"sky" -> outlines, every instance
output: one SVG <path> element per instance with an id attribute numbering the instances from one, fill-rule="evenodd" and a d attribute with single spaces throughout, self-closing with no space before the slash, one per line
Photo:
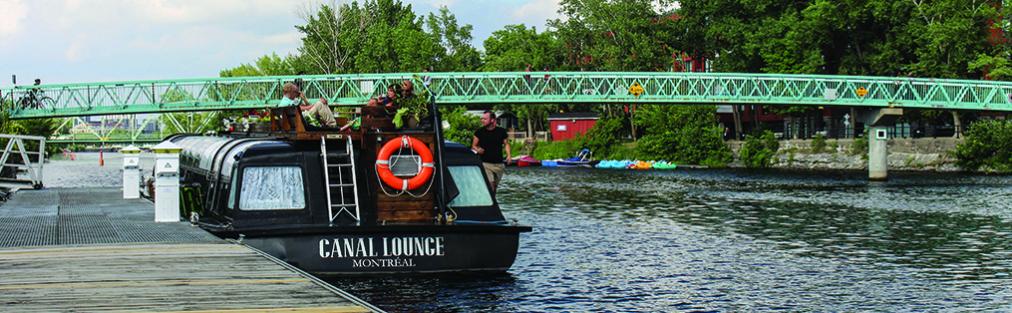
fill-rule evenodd
<path id="1" fill-rule="evenodd" d="M 303 23 L 299 13 L 320 5 L 320 0 L 10 0 L 0 0 L 0 86 L 9 87 L 12 83 L 11 75 L 17 75 L 18 85 L 31 84 L 35 78 L 41 78 L 44 84 L 157 79 L 216 77 L 220 70 L 251 62 L 263 55 L 273 53 L 284 55 L 296 52 L 302 38 L 294 26 Z M 544 30 L 546 20 L 558 18 L 559 0 L 401 0 L 411 5 L 420 16 L 446 6 L 456 15 L 459 24 L 473 24 L 473 45 L 480 48 L 483 41 L 495 31 L 509 24 L 524 24 Z"/>

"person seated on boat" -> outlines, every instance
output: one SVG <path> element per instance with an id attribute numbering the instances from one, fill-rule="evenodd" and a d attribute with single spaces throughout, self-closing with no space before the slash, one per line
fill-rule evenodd
<path id="1" fill-rule="evenodd" d="M 395 84 L 390 84 L 392 85 L 388 86 L 386 95 L 377 97 L 371 98 L 367 104 L 367 106 L 382 106 L 389 110 L 394 109 L 395 103 L 400 92 L 401 87 Z"/>
<path id="2" fill-rule="evenodd" d="M 311 105 L 299 105 L 300 109 L 308 115 L 316 118 L 320 122 L 322 126 L 330 128 L 336 128 L 338 125 L 333 111 L 329 107 L 327 98 L 320 98 L 317 102 Z M 303 103 L 308 103 L 303 96 Z"/>
<path id="3" fill-rule="evenodd" d="M 293 106 L 291 105 L 302 104 L 298 103 L 301 99 L 301 93 L 299 87 L 293 83 L 289 82 L 283 85 L 282 90 L 282 97 L 279 103 L 279 107 Z"/>
<path id="4" fill-rule="evenodd" d="M 282 87 L 283 96 L 279 106 L 289 106 L 298 105 L 301 111 L 305 112 L 309 115 L 319 120 L 322 125 L 326 127 L 337 128 L 337 123 L 334 114 L 329 107 L 326 99 L 322 98 L 314 104 L 309 105 L 308 101 L 297 85 L 293 83 L 287 83 Z"/>
<path id="5" fill-rule="evenodd" d="M 415 95 L 413 87 L 413 83 L 409 80 L 403 80 L 401 84 L 401 98 L 409 99 L 415 97 Z"/>

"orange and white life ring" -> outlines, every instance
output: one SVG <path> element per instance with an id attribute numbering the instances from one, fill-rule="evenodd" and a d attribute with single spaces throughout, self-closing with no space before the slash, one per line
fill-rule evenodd
<path id="1" fill-rule="evenodd" d="M 379 177 L 386 185 L 402 191 L 413 190 L 422 186 L 432 178 L 434 169 L 433 155 L 427 144 L 416 138 L 405 135 L 398 138 L 390 140 L 383 145 L 378 154 L 376 164 L 376 170 Z M 407 179 L 402 179 L 395 176 L 391 171 L 389 162 L 390 158 L 394 153 L 403 148 L 410 148 L 421 157 L 418 174 L 411 178 Z"/>

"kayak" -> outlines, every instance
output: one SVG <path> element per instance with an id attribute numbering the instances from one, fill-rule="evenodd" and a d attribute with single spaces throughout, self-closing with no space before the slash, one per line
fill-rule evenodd
<path id="1" fill-rule="evenodd" d="M 524 155 L 513 159 L 513 163 L 514 163 L 519 167 L 537 166 L 541 166 L 541 161 L 534 158 L 534 157 L 528 155 Z"/>
<path id="2" fill-rule="evenodd" d="M 677 166 L 675 163 L 664 161 L 658 161 L 653 164 L 653 169 L 664 170 L 672 170 L 677 168 Z"/>
<path id="3" fill-rule="evenodd" d="M 654 166 L 652 161 L 636 161 L 636 162 L 632 164 L 627 168 L 631 169 L 640 170 L 645 170 L 650 169 Z"/>

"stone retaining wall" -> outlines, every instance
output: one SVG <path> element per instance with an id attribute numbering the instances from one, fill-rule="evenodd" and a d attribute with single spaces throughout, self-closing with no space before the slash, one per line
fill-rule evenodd
<path id="1" fill-rule="evenodd" d="M 811 150 L 811 140 L 779 140 L 780 148 L 777 154 L 777 160 L 773 167 L 778 168 L 807 169 L 841 169 L 858 170 L 867 169 L 867 157 L 865 153 L 852 154 L 853 139 L 827 139 L 825 152 L 815 154 Z M 956 158 L 950 154 L 962 138 L 899 138 L 890 140 L 888 144 L 888 156 L 889 170 L 957 171 L 961 170 L 955 164 Z M 736 157 L 743 142 L 739 141 L 727 142 Z M 741 166 L 737 159 L 732 166 Z"/>

